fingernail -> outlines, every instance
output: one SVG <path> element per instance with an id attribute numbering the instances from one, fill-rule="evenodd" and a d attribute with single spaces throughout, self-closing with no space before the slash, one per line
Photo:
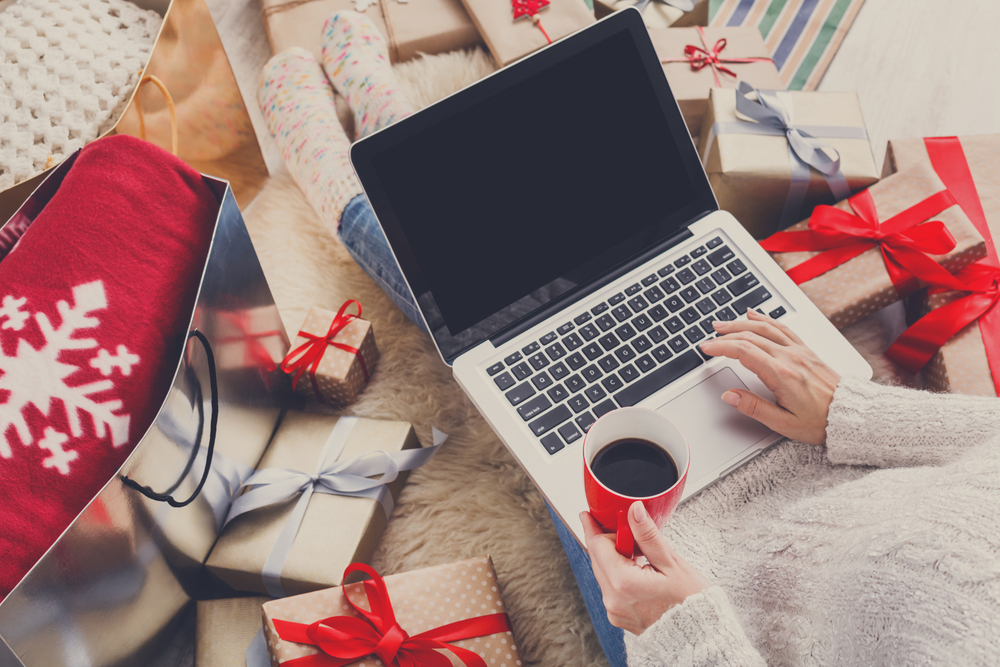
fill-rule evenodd
<path id="1" fill-rule="evenodd" d="M 721 399 L 730 405 L 735 408 L 739 405 L 740 401 L 740 397 L 737 393 L 730 391 L 725 391 L 721 397 Z"/>
<path id="2" fill-rule="evenodd" d="M 584 518 L 586 514 L 586 512 L 582 512 L 578 515 L 578 519 L 582 522 L 580 523 L 584 522 Z"/>
<path id="3" fill-rule="evenodd" d="M 648 514 L 642 502 L 636 502 L 633 507 L 633 517 L 636 521 L 640 523 L 645 522 L 648 518 Z"/>
<path id="4" fill-rule="evenodd" d="M 724 323 L 725 322 L 718 320 L 716 320 L 712 322 L 712 324 L 715 329 L 719 329 L 723 327 Z"/>

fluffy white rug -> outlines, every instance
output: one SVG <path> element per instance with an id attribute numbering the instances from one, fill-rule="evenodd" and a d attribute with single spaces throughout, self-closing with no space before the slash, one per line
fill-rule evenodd
<path id="1" fill-rule="evenodd" d="M 330 230 L 325 229 L 287 172 L 275 174 L 247 213 L 247 224 L 289 336 L 294 335 L 312 304 L 335 309 L 350 297 L 362 301 L 365 317 L 371 320 L 382 356 L 369 387 L 348 412 L 367 417 L 412 421 L 424 443 L 429 443 L 432 424 L 452 436 L 435 460 L 412 474 L 372 562 L 384 575 L 486 554 L 492 555 L 525 665 L 568 666 L 606 664 L 579 593 L 540 494 L 462 392 L 428 337 L 411 324 L 353 261 Z M 492 61 L 480 50 L 419 58 L 395 67 L 404 88 L 418 106 L 425 106 L 493 71 Z M 877 379 L 895 381 L 895 369 L 880 353 L 886 348 L 886 332 L 874 322 L 863 322 L 846 333 L 875 367 Z"/>

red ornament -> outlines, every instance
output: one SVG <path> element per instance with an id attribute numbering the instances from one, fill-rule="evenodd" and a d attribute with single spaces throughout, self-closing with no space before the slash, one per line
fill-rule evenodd
<path id="1" fill-rule="evenodd" d="M 536 16 L 540 10 L 550 4 L 549 0 L 512 0 L 513 16 L 514 20 L 527 16 Z"/>

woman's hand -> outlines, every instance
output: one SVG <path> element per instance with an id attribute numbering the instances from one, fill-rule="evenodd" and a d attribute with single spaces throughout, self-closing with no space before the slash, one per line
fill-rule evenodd
<path id="1" fill-rule="evenodd" d="M 785 325 L 749 309 L 748 319 L 713 323 L 719 336 L 700 345 L 706 354 L 737 359 L 746 368 L 757 375 L 763 383 L 775 396 L 777 405 L 749 391 L 740 389 L 727 390 L 721 398 L 742 412 L 782 435 L 809 444 L 825 444 L 829 407 L 841 376 L 828 366 Z"/>
<path id="2" fill-rule="evenodd" d="M 654 522 L 649 517 L 641 501 L 635 501 L 629 509 L 628 518 L 637 546 L 649 561 L 649 565 L 639 566 L 634 561 L 620 555 L 615 548 L 615 535 L 605 534 L 588 511 L 579 515 L 583 525 L 594 574 L 603 594 L 603 601 L 611 624 L 637 635 L 653 624 L 670 608 L 683 602 L 687 597 L 710 587 L 711 583 L 673 551 Z"/>

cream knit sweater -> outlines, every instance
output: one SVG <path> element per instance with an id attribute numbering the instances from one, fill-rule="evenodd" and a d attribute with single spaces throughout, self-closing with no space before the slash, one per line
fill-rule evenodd
<path id="1" fill-rule="evenodd" d="M 895 665 L 1000 665 L 1000 403 L 997 399 L 933 394 L 844 378 L 838 387 L 830 408 L 826 449 L 786 440 L 680 507 L 664 534 L 675 549 L 717 585 L 671 609 L 639 637 L 625 633 L 630 667 L 662 666 Z"/>

